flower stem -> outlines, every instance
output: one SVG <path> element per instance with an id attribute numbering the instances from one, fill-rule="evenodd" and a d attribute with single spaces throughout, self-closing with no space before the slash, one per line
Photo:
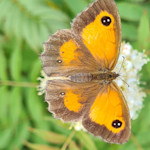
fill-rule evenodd
<path id="1" fill-rule="evenodd" d="M 145 89 L 144 91 L 146 94 L 150 94 L 150 90 L 149 89 Z"/>
<path id="2" fill-rule="evenodd" d="M 69 136 L 66 140 L 63 146 L 62 146 L 61 150 L 66 150 L 67 146 L 69 145 L 76 131 L 74 130 L 72 130 L 71 134 Z"/>
<path id="3" fill-rule="evenodd" d="M 131 138 L 135 145 L 136 145 L 137 149 L 138 150 L 143 150 L 143 149 L 136 139 L 134 135 L 133 134 L 132 132 L 131 134 Z"/>
<path id="4" fill-rule="evenodd" d="M 22 82 L 10 81 L 0 81 L 0 87 L 1 85 L 4 86 L 8 86 L 21 87 L 26 87 L 37 88 L 38 84 L 38 83 Z"/>

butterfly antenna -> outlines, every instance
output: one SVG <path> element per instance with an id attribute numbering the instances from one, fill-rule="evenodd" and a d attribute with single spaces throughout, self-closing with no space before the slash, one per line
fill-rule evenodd
<path id="1" fill-rule="evenodd" d="M 129 87 L 131 86 L 124 80 L 120 77 L 117 78 L 119 78 Z"/>
<path id="2" fill-rule="evenodd" d="M 123 60 L 120 68 L 118 72 L 119 75 L 120 73 L 125 60 L 125 57 L 123 56 L 122 55 L 123 59 Z"/>

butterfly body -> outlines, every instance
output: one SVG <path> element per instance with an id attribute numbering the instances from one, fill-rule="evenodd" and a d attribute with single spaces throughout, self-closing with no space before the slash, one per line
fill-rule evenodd
<path id="1" fill-rule="evenodd" d="M 91 82 L 89 81 L 93 82 L 97 82 L 101 81 L 99 82 L 104 81 L 105 83 L 109 83 L 119 76 L 120 75 L 114 72 L 112 72 L 108 71 L 110 72 L 105 71 L 105 72 L 89 73 L 77 73 L 69 76 L 70 81 L 78 83 Z"/>
<path id="2" fill-rule="evenodd" d="M 97 0 L 91 4 L 88 8 L 80 13 L 73 21 L 71 30 L 60 30 L 49 37 L 48 41 L 44 43 L 44 50 L 41 56 L 43 67 L 43 69 L 49 78 L 48 79 L 45 91 L 45 99 L 49 105 L 48 110 L 53 113 L 55 118 L 59 118 L 66 122 L 81 121 L 86 130 L 94 135 L 100 137 L 105 141 L 111 143 L 116 143 L 121 144 L 127 142 L 130 136 L 131 126 L 129 110 L 123 94 L 117 85 L 113 80 L 117 78 L 120 74 L 113 72 L 113 71 L 118 59 L 120 49 L 121 37 L 121 27 L 120 18 L 117 7 L 114 0 Z"/>

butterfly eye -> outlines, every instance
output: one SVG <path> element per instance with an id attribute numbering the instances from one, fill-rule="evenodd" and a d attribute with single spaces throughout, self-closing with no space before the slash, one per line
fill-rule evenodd
<path id="1" fill-rule="evenodd" d="M 106 26 L 109 26 L 111 22 L 111 18 L 107 16 L 104 16 L 101 20 L 102 24 Z"/>
<path id="2" fill-rule="evenodd" d="M 112 75 L 110 73 L 109 78 L 112 78 Z"/>
<path id="3" fill-rule="evenodd" d="M 115 128 L 120 128 L 122 126 L 122 122 L 118 120 L 114 120 L 116 121 L 113 121 L 112 126 Z"/>

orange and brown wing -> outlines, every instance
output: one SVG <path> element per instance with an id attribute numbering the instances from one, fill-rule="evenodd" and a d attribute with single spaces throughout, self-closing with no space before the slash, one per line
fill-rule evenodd
<path id="1" fill-rule="evenodd" d="M 84 127 L 90 132 L 96 136 L 102 137 L 101 138 L 105 141 L 111 143 L 117 143 L 121 144 L 127 142 L 129 138 L 130 134 L 130 128 L 131 130 L 130 123 L 130 117 L 128 107 L 126 103 L 123 95 L 116 84 L 113 82 L 109 85 L 107 85 L 101 88 L 99 93 L 96 98 L 89 111 L 83 118 L 82 122 Z"/>
<path id="2" fill-rule="evenodd" d="M 114 1 L 115 0 L 98 0 L 92 4 L 89 8 L 79 14 L 74 20 L 72 25 L 72 29 L 75 35 L 80 38 L 80 39 L 88 49 L 93 56 L 99 64 L 100 65 L 102 70 L 107 69 L 112 70 L 115 66 L 118 59 L 119 52 L 121 39 L 121 28 L 120 19 L 117 7 Z"/>
<path id="3" fill-rule="evenodd" d="M 41 53 L 41 58 L 43 66 L 43 70 L 45 71 L 48 76 L 56 76 L 69 75 L 69 73 L 73 73 L 82 72 L 86 72 L 98 70 L 98 65 L 93 57 L 90 53 L 82 43 L 80 45 L 80 41 L 74 37 L 70 30 L 59 30 L 49 38 L 47 42 L 44 43 L 44 50 L 42 54 Z"/>
<path id="4" fill-rule="evenodd" d="M 47 82 L 46 92 L 45 99 L 48 102 L 49 106 L 49 111 L 53 113 L 56 118 L 59 118 L 66 122 L 71 121 L 79 121 L 83 115 L 84 114 L 88 111 L 90 106 L 98 93 L 100 86 L 99 84 L 95 83 L 81 83 L 79 84 L 68 81 L 54 80 Z"/>

